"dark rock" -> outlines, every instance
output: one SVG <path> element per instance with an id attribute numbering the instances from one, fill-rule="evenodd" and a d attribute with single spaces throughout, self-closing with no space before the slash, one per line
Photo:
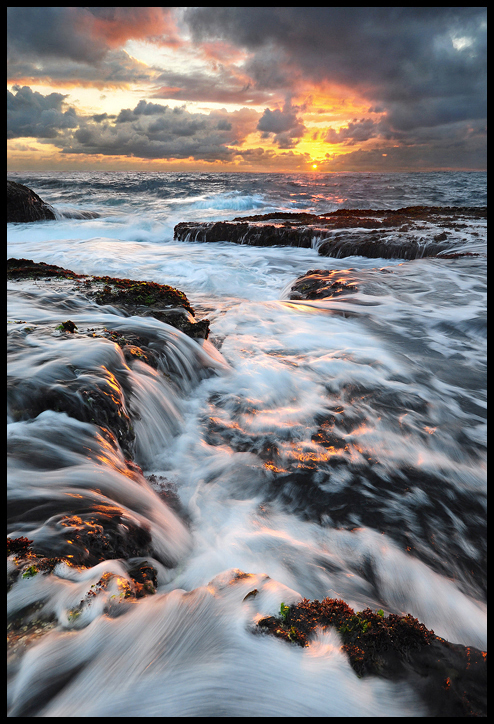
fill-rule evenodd
<path id="1" fill-rule="evenodd" d="M 269 246 L 280 245 L 310 248 L 313 234 L 311 229 L 289 228 L 284 225 L 269 225 L 231 222 L 218 222 L 204 223 L 184 222 L 175 226 L 174 233 L 174 238 L 183 241 L 217 242 L 226 241 L 234 243 L 258 246 Z"/>
<path id="2" fill-rule="evenodd" d="M 179 329 L 190 337 L 207 339 L 209 332 L 209 320 L 205 319 L 196 322 L 192 319 L 196 314 L 184 293 L 170 286 L 152 282 L 106 277 L 91 277 L 92 285 L 96 284 L 96 290 L 88 293 L 99 304 L 108 304 L 123 309 L 126 313 L 144 316 L 152 316 Z"/>
<path id="3" fill-rule="evenodd" d="M 461 219 L 482 219 L 486 217 L 486 207 L 438 207 L 416 206 L 394 210 L 344 209 L 322 215 L 280 212 L 236 218 L 232 221 L 218 222 L 183 222 L 175 226 L 174 238 L 181 241 L 226 242 L 259 246 L 283 245 L 308 248 L 318 245 L 318 253 L 323 256 L 342 257 L 358 255 L 374 258 L 394 258 L 413 259 L 425 256 L 437 256 L 440 252 L 449 249 L 448 245 L 437 243 L 448 239 L 444 231 L 433 239 L 412 237 L 407 233 L 419 229 L 424 230 L 423 222 L 445 225 L 455 225 Z M 335 233 L 346 229 L 348 233 Z"/>
<path id="4" fill-rule="evenodd" d="M 7 397 L 14 420 L 32 419 L 45 410 L 52 410 L 65 413 L 82 422 L 92 423 L 106 429 L 116 438 L 124 454 L 132 456 L 134 448 L 135 433 L 125 399 L 130 396 L 130 384 L 127 378 L 127 372 L 124 367 L 108 369 L 93 369 L 89 366 L 85 369 L 68 369 L 59 373 L 58 379 L 30 379 L 22 381 L 8 380 Z"/>
<path id="5" fill-rule="evenodd" d="M 53 209 L 40 198 L 37 194 L 27 187 L 16 182 L 7 179 L 7 222 L 27 222 L 43 220 L 54 220 L 56 217 Z"/>
<path id="6" fill-rule="evenodd" d="M 357 286 L 356 281 L 349 270 L 340 271 L 332 270 L 309 270 L 306 274 L 296 280 L 291 289 L 289 299 L 315 299 L 330 298 L 357 291 Z"/>
<path id="7" fill-rule="evenodd" d="M 262 631 L 302 647 L 307 646 L 316 627 L 333 627 L 337 629 L 343 642 L 342 648 L 347 654 L 353 668 L 359 676 L 373 675 L 380 676 L 392 681 L 404 681 L 415 690 L 427 708 L 429 716 L 455 717 L 486 716 L 487 672 L 487 653 L 474 648 L 450 643 L 437 636 L 409 614 L 403 616 L 392 614 L 385 616 L 383 611 L 374 612 L 368 608 L 360 612 L 355 612 L 342 600 L 326 598 L 321 602 L 304 599 L 299 603 L 289 607 L 281 604 L 280 617 L 269 617 L 259 620 L 257 625 Z"/>
<path id="8" fill-rule="evenodd" d="M 434 240 L 437 242 L 438 241 L 444 241 L 446 240 L 448 235 L 444 231 L 434 236 Z"/>
<path id="9" fill-rule="evenodd" d="M 142 563 L 135 564 L 128 569 L 128 572 L 134 583 L 136 596 L 138 599 L 149 594 L 154 594 L 158 585 L 157 580 L 157 570 L 146 561 Z"/>
<path id="10" fill-rule="evenodd" d="M 93 276 L 92 283 L 102 282 L 99 290 L 94 293 L 95 300 L 101 304 L 123 304 L 129 306 L 143 306 L 148 308 L 157 309 L 179 306 L 185 309 L 194 315 L 194 311 L 190 305 L 184 293 L 170 286 L 154 282 L 130 280 L 131 279 Z"/>
<path id="11" fill-rule="evenodd" d="M 98 276 L 90 277 L 57 266 L 31 260 L 11 258 L 7 262 L 7 277 L 12 280 L 54 278 L 75 280 L 79 292 L 93 299 L 99 304 L 107 304 L 118 307 L 130 315 L 152 316 L 179 329 L 192 338 L 207 339 L 209 334 L 209 319 L 194 320 L 195 312 L 184 293 L 171 286 L 154 282 Z"/>
<path id="12" fill-rule="evenodd" d="M 72 320 L 67 320 L 59 325 L 58 329 L 61 331 L 69 333 L 73 333 L 78 329 L 74 322 L 70 321 Z"/>
<path id="13" fill-rule="evenodd" d="M 7 278 L 14 279 L 35 279 L 47 277 L 53 277 L 69 279 L 78 279 L 83 277 L 74 272 L 55 265 L 51 265 L 43 262 L 34 262 L 33 260 L 11 258 L 7 260 Z"/>
<path id="14" fill-rule="evenodd" d="M 29 548 L 33 541 L 25 537 L 11 538 L 7 536 L 7 556 L 14 554 L 22 554 L 26 552 Z"/>
<path id="15" fill-rule="evenodd" d="M 438 252 L 446 250 L 449 246 L 435 243 L 419 242 L 404 236 L 398 237 L 394 235 L 390 238 L 383 234 L 374 236 L 367 234 L 359 236 L 355 234 L 338 234 L 323 241 L 318 248 L 318 255 L 340 258 L 357 255 L 369 258 L 383 258 L 387 259 L 396 258 L 411 260 L 424 257 L 437 256 Z"/>

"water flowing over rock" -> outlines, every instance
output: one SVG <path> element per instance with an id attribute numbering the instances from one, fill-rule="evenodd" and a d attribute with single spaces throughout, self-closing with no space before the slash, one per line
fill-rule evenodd
<path id="1" fill-rule="evenodd" d="M 403 616 L 392 614 L 385 616 L 383 609 L 375 612 L 368 608 L 357 613 L 342 600 L 326 598 L 322 602 L 305 599 L 291 607 L 281 603 L 281 617 L 267 617 L 258 621 L 257 625 L 262 631 L 302 647 L 308 646 L 317 628 L 334 628 L 338 630 L 352 667 L 359 676 L 378 675 L 390 680 L 407 682 L 417 693 L 427 708 L 429 716 L 447 716 L 460 717 L 486 716 L 487 654 L 475 648 L 451 643 L 437 636 L 409 614 Z"/>
<path id="2" fill-rule="evenodd" d="M 52 208 L 47 204 L 33 191 L 29 188 L 16 182 L 7 179 L 7 222 L 27 222 L 43 220 L 54 220 L 56 217 Z"/>
<path id="3" fill-rule="evenodd" d="M 321 215 L 302 213 L 275 213 L 236 218 L 231 221 L 213 222 L 183 222 L 175 225 L 174 238 L 180 241 L 219 242 L 223 241 L 258 246 L 270 246 L 281 245 L 308 248 L 315 247 L 320 255 L 340 258 L 356 255 L 372 258 L 394 258 L 413 259 L 422 257 L 443 255 L 454 248 L 454 243 L 458 241 L 457 234 L 468 222 L 486 218 L 486 207 L 437 207 L 415 206 L 396 210 L 344 209 Z M 444 228 L 438 234 L 438 226 Z"/>
<path id="4" fill-rule="evenodd" d="M 99 304 L 104 305 L 108 304 L 120 309 L 129 315 L 152 316 L 179 329 L 190 337 L 207 339 L 209 332 L 209 319 L 194 320 L 195 313 L 184 293 L 168 285 L 151 282 L 101 276 L 85 276 L 57 266 L 25 259 L 12 259 L 7 260 L 7 276 L 12 280 L 30 279 L 47 280 L 74 280 L 76 284 L 75 291 L 93 299 Z"/>

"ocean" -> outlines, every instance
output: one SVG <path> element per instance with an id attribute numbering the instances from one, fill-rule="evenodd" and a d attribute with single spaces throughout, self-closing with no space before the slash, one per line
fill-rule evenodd
<path id="1" fill-rule="evenodd" d="M 7 559 L 13 582 L 8 595 L 10 620 L 23 619 L 26 641 L 10 653 L 8 675 L 9 716 L 426 716 L 422 702 L 407 684 L 354 674 L 336 630 L 321 630 L 305 649 L 256 631 L 256 621 L 302 599 L 339 598 L 354 608 L 412 615 L 446 641 L 486 649 L 486 222 L 458 223 L 453 232 L 455 258 L 386 259 L 318 256 L 317 249 L 173 240 L 173 226 L 182 221 L 213 221 L 278 211 L 322 214 L 340 209 L 395 209 L 412 206 L 486 206 L 486 173 L 294 174 L 94 172 L 11 173 L 10 178 L 29 187 L 56 210 L 56 221 L 8 224 L 7 257 L 45 262 L 86 274 L 168 283 L 186 294 L 198 317 L 210 319 L 210 338 L 197 341 L 153 317 L 126 316 L 115 307 L 99 305 L 71 289 L 32 281 L 8 281 L 8 536 L 26 537 L 47 555 L 63 558 L 48 574 L 29 570 L 17 576 L 14 558 Z M 133 429 L 131 455 L 105 427 L 71 415 L 71 403 L 94 390 L 113 398 Z M 351 274 L 355 289 L 342 297 L 312 300 L 289 298 L 294 281 L 314 268 Z M 167 366 L 166 374 L 137 359 L 129 362 L 116 342 L 96 334 L 103 329 L 147 335 Z M 135 598 L 131 571 L 143 563 L 154 568 L 153 593 Z M 77 334 L 61 334 L 56 327 L 68 318 L 77 325 Z M 127 541 L 140 539 L 141 556 Z M 441 232 L 423 225 L 423 236 Z"/>

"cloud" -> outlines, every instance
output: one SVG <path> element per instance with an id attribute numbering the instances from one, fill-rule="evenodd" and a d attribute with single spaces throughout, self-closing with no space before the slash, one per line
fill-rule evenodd
<path id="1" fill-rule="evenodd" d="M 274 138 L 280 148 L 292 148 L 295 144 L 294 139 L 301 138 L 307 130 L 304 124 L 297 116 L 297 108 L 293 108 L 287 102 L 282 110 L 278 109 L 272 110 L 266 108 L 257 125 L 257 130 L 262 132 L 264 138 L 268 138 L 270 134 L 274 134 Z"/>
<path id="2" fill-rule="evenodd" d="M 383 127 L 382 123 L 373 121 L 369 119 L 364 119 L 360 120 L 354 119 L 354 121 L 336 131 L 332 128 L 329 129 L 324 139 L 326 142 L 334 144 L 343 143 L 347 145 L 352 145 L 363 142 L 380 135 Z"/>
<path id="3" fill-rule="evenodd" d="M 486 143 L 486 8 L 459 7 L 315 7 L 53 8 L 9 8 L 8 13 L 8 72 L 15 89 L 9 98 L 8 130 L 10 139 L 27 136 L 53 142 L 63 153 L 96 154 L 149 158 L 250 159 L 271 164 L 277 156 L 292 169 L 306 156 L 287 152 L 298 147 L 310 158 L 336 145 L 341 165 L 358 163 L 400 165 L 408 159 L 414 168 L 428 155 L 443 167 L 468 167 L 466 160 L 469 152 L 475 169 Z M 50 84 L 58 91 L 75 86 L 130 89 L 140 101 L 108 116 L 109 107 L 92 105 L 91 113 L 83 117 L 67 104 L 68 97 L 60 92 L 43 96 L 29 87 Z M 190 112 L 185 106 L 177 110 L 165 105 L 167 101 L 244 105 L 241 111 Z M 251 133 L 267 153 L 243 146 Z M 417 156 L 409 149 L 417 144 Z"/>
<path id="4" fill-rule="evenodd" d="M 74 108 L 63 109 L 65 95 L 58 93 L 52 93 L 46 96 L 39 93 L 26 86 L 22 87 L 14 86 L 15 94 L 7 90 L 7 138 L 32 137 L 44 139 L 53 139 L 59 136 L 62 130 L 75 128 L 80 123 Z"/>
<path id="5" fill-rule="evenodd" d="M 108 8 L 70 7 L 17 7 L 8 9 L 7 38 L 9 51 L 13 56 L 22 54 L 39 58 L 53 57 L 93 63 L 99 62 L 110 49 L 121 47 L 128 39 L 159 38 L 161 42 L 177 42 L 174 22 L 169 8 L 140 8 L 130 7 Z"/>
<path id="6" fill-rule="evenodd" d="M 118 115 L 94 114 L 87 116 L 78 115 L 72 107 L 65 110 L 65 94 L 53 93 L 46 96 L 25 86 L 21 87 L 14 86 L 14 93 L 8 92 L 8 138 L 32 137 L 42 140 L 48 140 L 65 154 L 109 155 L 150 159 L 180 159 L 189 158 L 211 162 L 232 160 L 248 135 L 255 132 L 260 115 L 256 110 L 245 108 L 229 113 L 225 108 L 208 113 L 190 113 L 185 106 L 171 108 L 166 105 L 140 100 L 133 109 L 122 109 Z"/>
<path id="7" fill-rule="evenodd" d="M 146 159 L 192 159 L 212 162 L 233 160 L 237 152 L 237 147 L 243 143 L 247 135 L 255 130 L 259 115 L 255 110 L 247 109 L 231 112 L 224 110 L 212 111 L 208 114 L 190 112 L 184 107 L 171 107 L 142 100 L 132 109 L 123 109 L 114 120 L 99 118 L 86 120 L 74 133 L 55 140 L 55 145 L 59 146 L 63 154 L 96 154 L 135 157 Z"/>
<path id="8" fill-rule="evenodd" d="M 76 85 L 96 87 L 127 87 L 131 84 L 152 80 L 158 74 L 153 69 L 131 57 L 122 47 L 128 40 L 147 40 L 162 45 L 176 46 L 181 42 L 178 37 L 171 8 L 110 8 L 58 7 L 44 8 L 30 7 L 26 8 L 9 8 L 7 18 L 7 69 L 9 82 L 54 84 L 72 86 Z"/>
<path id="9" fill-rule="evenodd" d="M 242 104 L 258 105 L 263 104 L 272 100 L 272 94 L 255 87 L 248 76 L 233 67 L 228 68 L 220 64 L 215 67 L 214 71 L 196 70 L 194 72 L 184 73 L 166 70 L 153 79 L 155 87 L 150 93 L 150 97 L 188 101 Z"/>
<path id="10" fill-rule="evenodd" d="M 470 103 L 476 116 L 486 109 L 485 83 L 486 71 L 486 9 L 449 7 L 362 8 L 290 7 L 248 8 L 189 7 L 184 16 L 196 41 L 215 38 L 227 38 L 255 54 L 248 66 L 256 87 L 293 89 L 303 81 L 351 88 L 388 112 L 390 123 L 399 125 L 401 116 L 407 115 L 410 124 L 423 124 L 423 106 L 431 99 L 450 107 L 460 104 L 465 119 L 470 117 L 467 110 Z M 443 123 L 445 109 L 435 119 L 432 113 L 428 122 Z"/>

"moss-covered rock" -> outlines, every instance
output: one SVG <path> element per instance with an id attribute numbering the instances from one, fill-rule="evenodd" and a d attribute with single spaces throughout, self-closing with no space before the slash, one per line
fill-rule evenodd
<path id="1" fill-rule="evenodd" d="M 11 258 L 7 260 L 7 278 L 19 280 L 24 279 L 38 279 L 48 277 L 54 277 L 62 279 L 81 279 L 84 275 L 79 275 L 72 271 L 58 266 L 41 262 L 34 262 L 34 260 Z"/>
<path id="2" fill-rule="evenodd" d="M 114 278 L 107 276 L 94 276 L 91 281 L 103 283 L 98 290 L 94 292 L 94 299 L 101 304 L 121 304 L 135 306 L 142 306 L 161 309 L 171 306 L 181 306 L 194 316 L 194 311 L 184 293 L 171 286 L 147 281 L 139 281 L 122 278 Z"/>
<path id="3" fill-rule="evenodd" d="M 178 329 L 188 336 L 197 339 L 207 339 L 209 335 L 209 319 L 194 320 L 195 312 L 185 293 L 169 285 L 107 276 L 93 276 L 81 275 L 58 266 L 26 259 L 11 258 L 7 262 L 7 278 L 14 280 L 36 279 L 40 281 L 44 279 L 74 280 L 75 284 L 74 290 L 102 305 L 111 305 L 121 309 L 127 314 L 141 316 L 152 316 Z M 75 324 L 69 320 L 61 323 L 60 331 L 73 332 L 74 328 L 68 327 Z"/>
<path id="4" fill-rule="evenodd" d="M 304 598 L 300 603 L 290 606 L 281 603 L 279 617 L 267 617 L 258 621 L 257 625 L 259 629 L 293 644 L 304 647 L 309 644 L 316 627 L 333 627 L 340 633 L 343 648 L 354 670 L 360 677 L 371 674 L 395 681 L 404 680 L 417 692 L 428 708 L 430 716 L 486 716 L 487 654 L 477 649 L 447 642 L 410 615 L 385 614 L 382 610 L 375 612 L 368 608 L 356 613 L 344 600 L 327 598 L 311 601 Z"/>

